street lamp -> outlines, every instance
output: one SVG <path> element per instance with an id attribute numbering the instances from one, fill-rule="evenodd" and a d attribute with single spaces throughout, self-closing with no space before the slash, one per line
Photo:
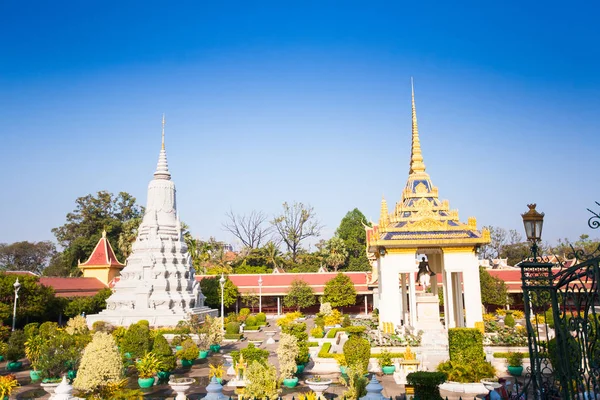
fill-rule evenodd
<path id="1" fill-rule="evenodd" d="M 224 331 L 224 289 L 225 279 L 223 273 L 222 273 L 221 277 L 219 280 L 221 291 L 221 319 L 222 331 Z"/>
<path id="2" fill-rule="evenodd" d="M 16 311 L 18 295 L 19 290 L 21 286 L 21 285 L 18 280 L 18 276 L 17 279 L 14 284 L 15 295 L 14 302 L 13 314 L 12 327 L 12 331 L 16 330 L 15 329 L 16 317 Z"/>
<path id="3" fill-rule="evenodd" d="M 532 249 L 534 260 L 532 261 L 536 262 L 537 258 L 537 254 L 538 248 L 537 243 L 541 241 L 541 237 L 543 225 L 544 213 L 537 212 L 535 208 L 537 204 L 528 204 L 529 209 L 527 213 L 522 214 L 523 223 L 525 228 L 527 238 L 532 244 L 531 251 Z"/>
<path id="4" fill-rule="evenodd" d="M 259 313 L 263 312 L 262 311 L 262 278 L 260 275 L 258 280 L 259 290 Z"/>

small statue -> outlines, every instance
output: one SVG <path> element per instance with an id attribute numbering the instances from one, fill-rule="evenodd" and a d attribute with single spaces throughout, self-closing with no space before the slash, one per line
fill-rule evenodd
<path id="1" fill-rule="evenodd" d="M 417 279 L 419 280 L 420 284 L 425 291 L 430 285 L 430 277 L 436 275 L 430 268 L 428 263 L 424 257 L 422 257 L 422 261 L 419 263 Z"/>

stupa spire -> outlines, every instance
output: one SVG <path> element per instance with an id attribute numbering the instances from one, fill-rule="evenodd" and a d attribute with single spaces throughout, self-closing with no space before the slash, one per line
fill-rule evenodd
<path id="1" fill-rule="evenodd" d="M 154 174 L 154 179 L 164 179 L 169 180 L 171 179 L 171 175 L 168 169 L 168 165 L 167 160 L 165 146 L 165 117 L 163 113 L 162 124 L 162 140 L 161 151 L 160 151 L 156 170 Z"/>
<path id="2" fill-rule="evenodd" d="M 409 174 L 419 173 L 425 172 L 425 165 L 423 161 L 418 131 L 414 91 L 414 85 L 412 77 L 411 78 L 412 104 L 412 139 L 411 156 Z"/>
<path id="3" fill-rule="evenodd" d="M 389 218 L 387 202 L 384 196 L 382 196 L 380 214 L 379 224 L 381 227 L 385 227 L 388 223 Z"/>

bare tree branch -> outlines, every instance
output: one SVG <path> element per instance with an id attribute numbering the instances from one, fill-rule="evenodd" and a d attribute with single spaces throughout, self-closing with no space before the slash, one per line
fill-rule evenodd
<path id="1" fill-rule="evenodd" d="M 295 202 L 291 207 L 286 201 L 283 205 L 283 213 L 272 220 L 271 223 L 287 247 L 292 256 L 292 260 L 295 264 L 298 252 L 301 248 L 300 243 L 304 240 L 310 237 L 318 237 L 322 227 L 316 217 L 313 206 L 304 206 L 304 204 Z"/>
<path id="2" fill-rule="evenodd" d="M 271 232 L 272 228 L 269 226 L 265 226 L 265 221 L 267 220 L 267 216 L 262 212 L 253 210 L 249 215 L 244 215 L 234 214 L 231 209 L 226 215 L 228 219 L 228 221 L 222 224 L 223 228 L 232 234 L 242 242 L 243 246 L 250 249 L 259 248 L 261 244 Z"/>

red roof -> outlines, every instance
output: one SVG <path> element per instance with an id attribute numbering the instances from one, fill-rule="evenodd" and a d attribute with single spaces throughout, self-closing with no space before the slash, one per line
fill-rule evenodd
<path id="1" fill-rule="evenodd" d="M 112 266 L 123 267 L 126 265 L 120 262 L 119 262 L 114 252 L 110 243 L 106 237 L 106 232 L 104 231 L 101 237 L 89 258 L 86 262 L 79 264 L 81 266 L 111 265 Z"/>
<path id="2" fill-rule="evenodd" d="M 266 274 L 233 274 L 228 276 L 231 281 L 236 285 L 241 293 L 254 292 L 258 294 L 260 290 L 258 283 L 259 276 L 262 279 L 262 291 L 263 295 L 285 295 L 293 281 L 297 279 L 305 282 L 311 286 L 317 295 L 322 295 L 326 283 L 338 274 L 334 272 L 329 273 L 288 273 Z M 353 283 L 358 294 L 362 294 L 371 293 L 367 285 L 368 281 L 366 272 L 344 272 L 343 274 L 349 277 Z M 199 275 L 195 277 L 199 281 L 205 278 L 211 278 L 215 275 Z"/>
<path id="3" fill-rule="evenodd" d="M 39 275 L 30 271 L 3 271 L 3 273 L 12 275 L 27 276 L 39 276 Z"/>
<path id="4" fill-rule="evenodd" d="M 41 277 L 39 281 L 42 285 L 52 287 L 54 290 L 57 297 L 80 297 L 93 296 L 103 289 L 107 287 L 101 282 L 98 279 L 89 277 Z"/>

